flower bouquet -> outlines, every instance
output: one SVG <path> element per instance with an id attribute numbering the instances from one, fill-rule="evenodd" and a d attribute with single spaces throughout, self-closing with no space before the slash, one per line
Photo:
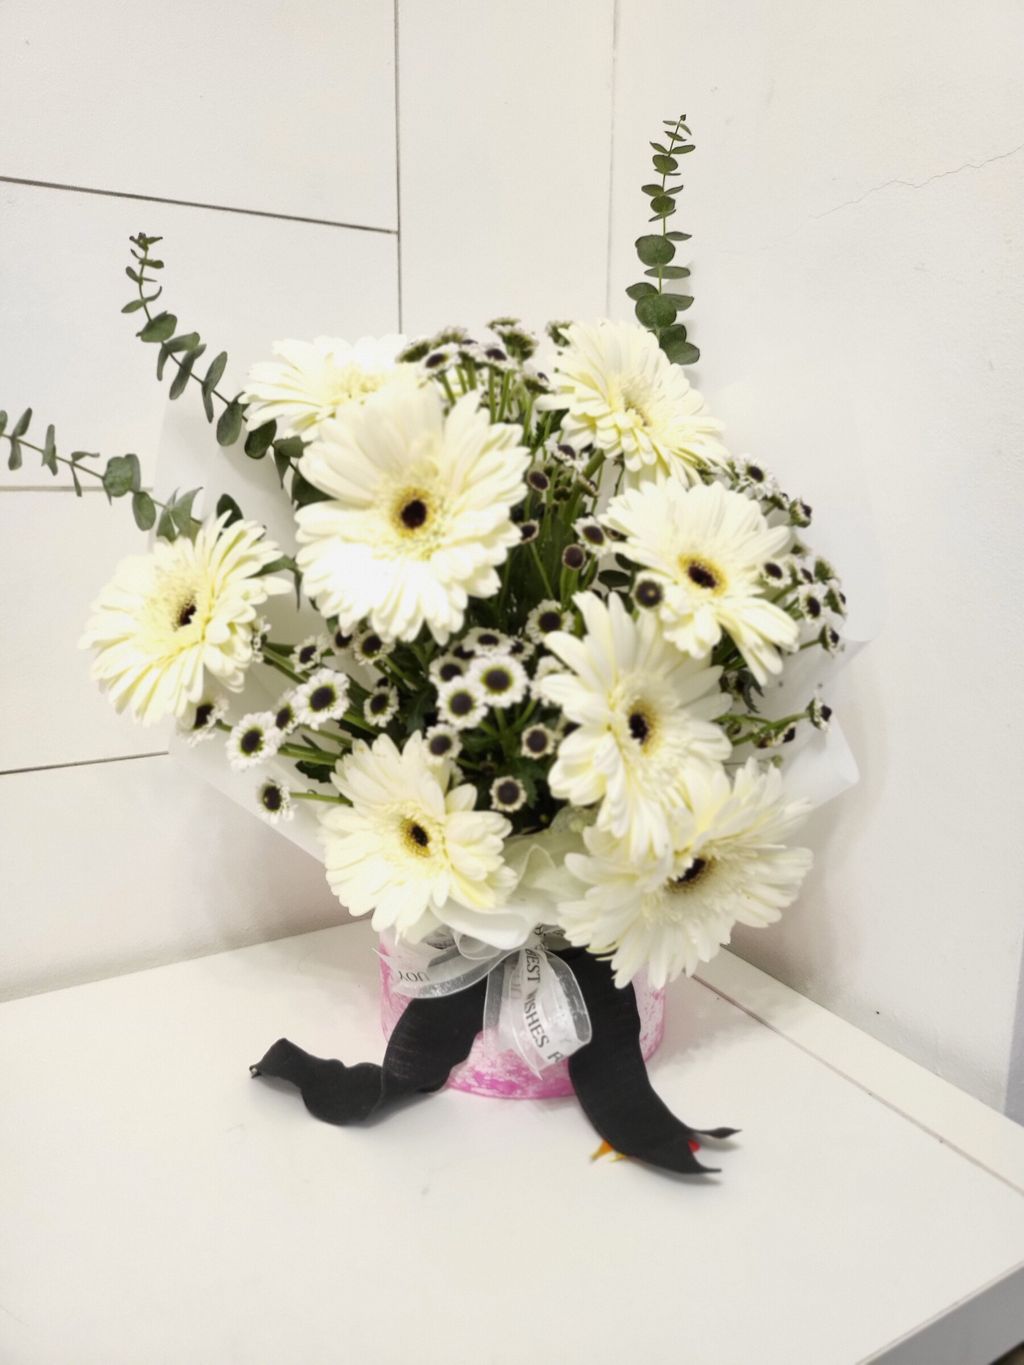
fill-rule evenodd
<path id="1" fill-rule="evenodd" d="M 663 986 L 713 957 L 736 924 L 767 926 L 796 896 L 812 855 L 789 842 L 809 804 L 787 793 L 784 758 L 807 727 L 827 728 L 830 712 L 801 666 L 802 699 L 783 713 L 768 703 L 795 662 L 839 650 L 844 596 L 832 567 L 807 546 L 810 507 L 723 444 L 721 427 L 683 372 L 699 355 L 677 317 L 693 300 L 671 288 L 690 273 L 674 259 L 685 233 L 672 230 L 679 158 L 694 149 L 684 120 L 671 120 L 654 152 L 655 183 L 643 187 L 657 228 L 636 241 L 645 279 L 629 288 L 638 322 L 552 323 L 540 339 L 511 317 L 494 319 L 484 340 L 453 326 L 428 339 L 282 341 L 234 398 L 219 393 L 227 356 L 200 365 L 206 345 L 158 305 L 157 237 L 132 238 L 134 296 L 123 311 L 144 317 L 140 338 L 158 348 L 158 376 L 172 369 L 171 398 L 197 387 L 220 444 L 273 460 L 294 520 L 294 546 L 281 547 L 227 495 L 204 520 L 194 514 L 197 489 L 159 502 L 142 485 L 137 457 L 59 456 L 52 426 L 39 446 L 28 441 L 29 412 L 6 431 L 12 469 L 34 448 L 49 471 L 99 479 L 110 498 L 129 497 L 140 529 L 157 531 L 151 552 L 123 561 L 97 599 L 82 642 L 94 652 L 93 675 L 115 706 L 144 725 L 174 716 L 185 744 L 218 746 L 231 769 L 249 775 L 255 809 L 272 824 L 315 819 L 327 880 L 343 906 L 379 931 L 389 1043 L 382 1067 L 323 1061 L 280 1039 L 252 1071 L 294 1082 L 312 1114 L 337 1124 L 359 1120 L 455 1077 L 486 1094 L 551 1094 L 573 1088 L 600 1135 L 613 1150 L 677 1172 L 699 1172 L 697 1133 L 672 1115 L 649 1086 L 643 1058 L 658 1041 Z"/>

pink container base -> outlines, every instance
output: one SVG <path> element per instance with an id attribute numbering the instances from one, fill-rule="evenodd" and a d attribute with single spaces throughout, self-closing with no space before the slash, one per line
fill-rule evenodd
<path id="1" fill-rule="evenodd" d="M 468 1058 L 451 1072 L 447 1085 L 461 1091 L 492 1097 L 516 1099 L 544 1099 L 568 1096 L 574 1093 L 566 1061 L 557 1063 L 546 1069 L 541 1076 L 535 1075 L 516 1052 L 497 1048 L 491 1030 L 478 1034 Z M 664 1032 L 664 991 L 651 989 L 644 974 L 634 981 L 641 1024 L 640 1042 L 644 1059 L 649 1059 L 661 1043 Z M 409 1002 L 408 998 L 392 990 L 392 972 L 385 956 L 380 958 L 381 1002 L 381 1019 L 384 1036 L 388 1038 Z"/>

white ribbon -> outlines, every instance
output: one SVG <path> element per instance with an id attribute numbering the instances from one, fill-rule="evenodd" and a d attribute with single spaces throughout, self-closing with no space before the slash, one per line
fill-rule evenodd
<path id="1" fill-rule="evenodd" d="M 393 992 L 413 998 L 436 998 L 466 989 L 487 976 L 487 990 L 483 1014 L 483 1029 L 493 1030 L 500 1050 L 513 1049 L 535 1075 L 576 1052 L 592 1039 L 591 1023 L 581 992 L 570 967 L 547 947 L 542 927 L 537 930 L 517 949 L 500 950 L 468 936 L 441 931 L 414 945 L 388 936 L 387 952 L 383 954 L 391 969 Z"/>

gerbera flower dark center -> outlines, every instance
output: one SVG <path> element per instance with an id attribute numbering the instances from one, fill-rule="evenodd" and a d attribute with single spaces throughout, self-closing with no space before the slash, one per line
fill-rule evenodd
<path id="1" fill-rule="evenodd" d="M 710 860 L 698 857 L 693 860 L 688 868 L 677 878 L 672 883 L 673 888 L 679 889 L 692 887 L 705 876 L 711 865 Z"/>
<path id="2" fill-rule="evenodd" d="M 197 607 L 194 600 L 189 600 L 180 608 L 176 618 L 176 624 L 177 628 L 183 628 L 188 626 L 194 618 Z"/>
<path id="3" fill-rule="evenodd" d="M 428 508 L 421 498 L 413 498 L 404 505 L 400 512 L 400 518 L 405 527 L 411 530 L 420 529 L 425 523 L 428 516 Z"/>
<path id="4" fill-rule="evenodd" d="M 389 705 L 390 700 L 386 693 L 378 693 L 371 697 L 369 703 L 369 709 L 374 714 L 380 714 L 387 710 Z"/>
<path id="5" fill-rule="evenodd" d="M 197 708 L 193 728 L 196 730 L 204 730 L 210 723 L 214 708 L 213 703 L 202 703 Z"/>
<path id="6" fill-rule="evenodd" d="M 315 659 L 317 654 L 317 647 L 314 645 L 306 645 L 299 652 L 299 662 L 304 665 L 309 663 Z"/>
<path id="7" fill-rule="evenodd" d="M 526 747 L 532 753 L 538 755 L 543 755 L 546 751 L 548 747 L 548 739 L 546 733 L 541 730 L 530 730 L 526 736 Z"/>
<path id="8" fill-rule="evenodd" d="M 641 709 L 635 709 L 630 714 L 628 718 L 629 731 L 632 738 L 642 746 L 649 740 L 652 728 L 648 717 Z"/>
<path id="9" fill-rule="evenodd" d="M 335 701 L 337 694 L 334 688 L 328 685 L 321 685 L 314 689 L 310 697 L 309 706 L 313 712 L 325 710 Z"/>
<path id="10" fill-rule="evenodd" d="M 262 803 L 268 811 L 274 813 L 280 811 L 283 802 L 281 789 L 273 784 L 264 788 L 261 795 Z"/>
<path id="11" fill-rule="evenodd" d="M 663 599 L 663 591 L 660 585 L 654 581 L 649 579 L 638 582 L 635 591 L 635 599 L 640 606 L 647 609 L 652 609 L 658 606 Z"/>
<path id="12" fill-rule="evenodd" d="M 499 800 L 504 804 L 512 805 L 519 799 L 521 793 L 519 784 L 513 778 L 500 783 L 497 789 L 497 795 Z"/>
<path id="13" fill-rule="evenodd" d="M 448 735 L 435 735 L 430 740 L 428 746 L 430 753 L 436 757 L 442 757 L 448 753 L 453 746 L 451 737 Z"/>
<path id="14" fill-rule="evenodd" d="M 474 706 L 474 697 L 468 692 L 460 691 L 455 693 L 451 696 L 449 704 L 452 713 L 457 716 L 464 716 L 469 714 L 472 710 Z"/>
<path id="15" fill-rule="evenodd" d="M 512 685 L 512 677 L 508 670 L 499 666 L 494 666 L 483 673 L 482 680 L 486 688 L 492 693 L 499 694 L 509 690 Z"/>
<path id="16" fill-rule="evenodd" d="M 481 632 L 477 640 L 478 645 L 486 648 L 496 646 L 500 643 L 500 637 L 494 633 L 488 632 Z"/>
<path id="17" fill-rule="evenodd" d="M 420 823 L 412 819 L 408 819 L 404 822 L 403 831 L 405 841 L 410 850 L 420 856 L 428 855 L 430 847 L 430 834 Z"/>
<path id="18" fill-rule="evenodd" d="M 686 574 L 692 583 L 706 590 L 714 590 L 721 585 L 718 575 L 711 567 L 701 561 L 693 560 L 686 565 Z"/>
<path id="19" fill-rule="evenodd" d="M 546 633 L 554 631 L 560 628 L 562 624 L 561 613 L 553 610 L 542 612 L 538 619 L 538 623 L 542 632 Z"/>
<path id="20" fill-rule="evenodd" d="M 463 671 L 460 665 L 454 661 L 447 661 L 440 665 L 438 672 L 442 681 L 447 682 L 457 677 L 462 676 Z"/>
<path id="21" fill-rule="evenodd" d="M 253 728 L 244 732 L 241 736 L 239 746 L 242 752 L 249 756 L 260 752 L 264 744 L 264 735 L 261 729 Z"/>

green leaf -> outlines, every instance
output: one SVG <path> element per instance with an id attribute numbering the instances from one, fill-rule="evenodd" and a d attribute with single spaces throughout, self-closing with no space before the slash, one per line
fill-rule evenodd
<path id="1" fill-rule="evenodd" d="M 643 326 L 651 329 L 671 325 L 675 317 L 675 306 L 666 296 L 655 293 L 638 300 L 635 307 L 636 316 Z"/>
<path id="2" fill-rule="evenodd" d="M 645 271 L 645 274 L 663 279 L 679 279 L 688 277 L 691 274 L 689 268 L 670 265 L 657 267 Z"/>
<path id="3" fill-rule="evenodd" d="M 315 763 L 311 760 L 300 760 L 295 762 L 294 766 L 302 775 L 314 781 L 322 783 L 330 783 L 333 770 L 333 765 L 329 762 L 323 765 Z"/>
<path id="4" fill-rule="evenodd" d="M 0 410 L 0 436 L 2 436 L 6 428 L 8 417 L 7 412 Z"/>
<path id="5" fill-rule="evenodd" d="M 147 531 L 153 527 L 156 519 L 156 508 L 152 498 L 147 492 L 141 490 L 134 493 L 132 497 L 132 510 L 135 521 L 140 530 Z"/>
<path id="6" fill-rule="evenodd" d="M 158 381 L 163 379 L 164 371 L 166 363 L 170 356 L 170 352 L 166 344 L 161 344 L 158 354 L 156 369 L 156 376 Z"/>
<path id="7" fill-rule="evenodd" d="M 598 574 L 598 578 L 601 583 L 615 590 L 627 588 L 631 580 L 629 574 L 614 570 L 606 570 Z"/>
<path id="8" fill-rule="evenodd" d="M 32 409 L 28 408 L 20 416 L 11 433 L 12 437 L 20 437 L 26 433 L 31 422 L 32 414 Z"/>
<path id="9" fill-rule="evenodd" d="M 308 482 L 296 468 L 293 472 L 291 491 L 291 498 L 297 507 L 302 507 L 318 501 L 328 500 L 329 495 Z"/>
<path id="10" fill-rule="evenodd" d="M 672 197 L 665 195 L 659 195 L 652 199 L 649 206 L 655 218 L 667 216 L 675 210 L 676 206 L 675 201 Z"/>
<path id="11" fill-rule="evenodd" d="M 176 540 L 178 536 L 178 532 L 170 513 L 169 508 L 165 507 L 162 511 L 157 525 L 156 532 L 157 537 L 170 541 Z"/>
<path id="12" fill-rule="evenodd" d="M 638 300 L 651 294 L 658 292 L 655 286 L 645 282 L 641 282 L 630 286 L 625 291 L 628 297 L 634 300 Z M 645 273 L 657 275 L 659 270 L 654 269 Z M 671 267 L 661 267 L 663 271 Z"/>
<path id="13" fill-rule="evenodd" d="M 56 477 L 58 471 L 54 425 L 50 424 L 47 428 L 44 443 L 44 448 L 42 454 L 42 466 L 46 468 Z"/>
<path id="14" fill-rule="evenodd" d="M 128 277 L 134 282 L 141 285 L 141 284 L 145 283 L 143 276 L 137 272 L 131 267 L 126 267 L 125 272 Z"/>
<path id="15" fill-rule="evenodd" d="M 678 163 L 674 157 L 670 155 L 660 154 L 655 154 L 651 160 L 656 170 L 663 174 L 670 174 L 678 169 Z"/>
<path id="16" fill-rule="evenodd" d="M 145 342 L 165 342 L 173 336 L 177 323 L 177 319 L 174 315 L 167 312 L 162 312 L 150 319 L 137 335 Z"/>
<path id="17" fill-rule="evenodd" d="M 653 183 L 648 183 L 641 186 L 642 192 L 650 196 L 664 194 L 664 188 L 661 184 Z"/>
<path id="18" fill-rule="evenodd" d="M 199 333 L 193 332 L 173 337 L 165 343 L 169 352 L 188 351 L 194 351 L 200 344 Z"/>
<path id="19" fill-rule="evenodd" d="M 250 458 L 257 460 L 263 458 L 272 444 L 276 433 L 276 423 L 273 419 L 251 430 L 247 436 L 244 447 L 245 454 Z"/>
<path id="20" fill-rule="evenodd" d="M 668 263 L 673 257 L 675 253 L 675 247 L 665 236 L 658 234 L 647 234 L 636 239 L 635 245 L 640 261 L 647 266 L 655 266 Z"/>
<path id="21" fill-rule="evenodd" d="M 681 241 L 690 240 L 692 235 L 678 230 L 674 230 L 666 233 L 665 235 L 672 241 Z"/>
<path id="22" fill-rule="evenodd" d="M 224 525 L 230 525 L 244 518 L 238 503 L 227 493 L 221 495 L 216 504 L 216 513 L 218 517 L 226 514 L 228 519 Z"/>
<path id="23" fill-rule="evenodd" d="M 180 362 L 178 371 L 174 378 L 167 394 L 171 400 L 177 399 L 184 391 L 192 374 L 193 367 L 205 351 L 205 346 L 201 344 L 194 349 L 189 351 Z"/>
<path id="24" fill-rule="evenodd" d="M 659 337 L 659 345 L 670 361 L 683 365 L 695 364 L 699 357 L 700 353 L 697 347 L 693 346 L 687 339 L 686 328 L 680 324 L 663 329 Z"/>
<path id="25" fill-rule="evenodd" d="M 237 398 L 230 402 L 218 420 L 216 428 L 216 438 L 219 445 L 224 446 L 230 446 L 236 442 L 241 432 L 243 417 L 242 407 Z"/>
<path id="26" fill-rule="evenodd" d="M 693 300 L 692 296 L 669 293 L 663 296 L 670 301 L 678 312 L 685 311 L 691 307 Z"/>
<path id="27" fill-rule="evenodd" d="M 144 306 L 143 299 L 140 297 L 131 301 L 122 307 L 121 312 L 124 314 L 129 314 L 139 310 Z"/>
<path id="28" fill-rule="evenodd" d="M 73 463 L 70 468 L 76 498 L 80 498 L 84 495 L 77 471 Z"/>
<path id="29" fill-rule="evenodd" d="M 667 154 L 668 150 L 664 145 L 651 141 L 649 145 L 653 148 L 656 153 Z"/>
<path id="30" fill-rule="evenodd" d="M 12 471 L 20 469 L 23 464 L 20 441 L 13 435 L 9 437 L 10 445 L 10 450 L 8 460 L 8 469 Z"/>
<path id="31" fill-rule="evenodd" d="M 301 437 L 292 437 L 282 439 L 275 441 L 275 450 L 281 453 L 291 461 L 297 461 L 302 455 L 305 445 Z"/>
<path id="32" fill-rule="evenodd" d="M 109 499 L 117 498 L 139 490 L 141 479 L 141 472 L 138 457 L 134 454 L 113 457 L 108 461 L 102 477 L 102 483 Z"/>
<path id="33" fill-rule="evenodd" d="M 691 143 L 686 145 L 677 146 L 673 148 L 673 155 L 677 156 L 690 153 L 695 150 L 695 145 Z"/>
<path id="34" fill-rule="evenodd" d="M 210 396 L 223 375 L 228 359 L 226 352 L 222 351 L 215 356 L 202 382 L 202 391 L 205 396 Z"/>
<path id="35" fill-rule="evenodd" d="M 195 488 L 173 499 L 168 509 L 175 529 L 181 534 L 191 536 L 195 519 L 192 514 L 192 509 L 195 499 L 201 490 L 199 488 Z"/>
<path id="36" fill-rule="evenodd" d="M 85 459 L 99 459 L 99 452 L 73 451 L 70 456 L 71 462 L 76 463 Z"/>
<path id="37" fill-rule="evenodd" d="M 274 461 L 282 490 L 284 487 L 284 482 L 285 476 L 291 468 L 291 462 L 287 455 L 278 450 L 275 445 L 274 452 Z"/>

